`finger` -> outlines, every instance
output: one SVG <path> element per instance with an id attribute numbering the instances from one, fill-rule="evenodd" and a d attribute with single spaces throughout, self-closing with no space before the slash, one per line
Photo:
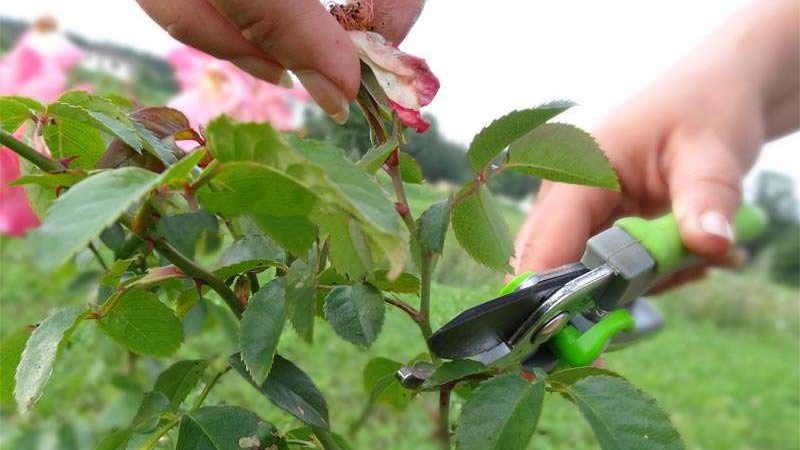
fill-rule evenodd
<path id="1" fill-rule="evenodd" d="M 285 69 L 254 44 L 248 41 L 216 10 L 205 0 L 173 0 L 168 2 L 157 0 L 136 0 L 152 19 L 153 19 L 175 39 L 185 44 L 198 49 L 217 58 L 226 59 L 257 78 L 286 87 L 291 86 L 291 79 Z"/>
<path id="2" fill-rule="evenodd" d="M 421 12 L 425 2 L 424 0 L 374 0 L 374 30 L 383 36 L 388 40 L 397 44 L 403 40 L 417 19 Z"/>
<path id="3" fill-rule="evenodd" d="M 349 101 L 356 96 L 360 79 L 360 65 L 353 45 L 347 33 L 317 0 L 259 0 L 209 0 L 236 27 L 247 40 L 253 43 L 288 69 L 292 70 L 320 107 L 336 121 L 342 123 L 349 117 Z"/>
<path id="4" fill-rule="evenodd" d="M 579 259 L 585 247 L 586 241 L 599 225 L 605 222 L 619 200 L 619 194 L 608 190 L 555 183 L 546 183 L 542 188 L 533 209 L 517 238 L 516 245 L 517 258 L 514 265 L 518 273 L 526 270 L 539 271 L 553 268 Z"/>
<path id="5" fill-rule="evenodd" d="M 708 259 L 717 260 L 723 257 L 729 249 L 734 238 L 734 232 L 731 224 L 741 200 L 741 183 L 743 171 L 740 163 L 722 142 L 712 137 L 706 136 L 694 136 L 680 139 L 669 144 L 667 155 L 676 155 L 665 163 L 670 169 L 668 177 L 673 210 L 676 217 L 683 242 L 689 250 Z"/>

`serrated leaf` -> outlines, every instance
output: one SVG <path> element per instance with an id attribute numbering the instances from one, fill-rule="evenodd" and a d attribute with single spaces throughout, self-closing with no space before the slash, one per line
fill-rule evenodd
<path id="1" fill-rule="evenodd" d="M 370 360 L 364 367 L 362 375 L 362 379 L 365 392 L 369 395 L 372 402 L 389 404 L 397 410 L 401 410 L 405 409 L 413 398 L 413 391 L 405 388 L 399 382 L 396 377 L 396 373 L 404 364 L 386 358 L 378 357 Z"/>
<path id="2" fill-rule="evenodd" d="M 134 111 L 129 114 L 130 118 L 143 126 L 151 132 L 159 139 L 170 138 L 175 141 L 180 140 L 192 140 L 201 141 L 199 134 L 191 128 L 191 125 L 187 117 L 181 112 L 175 109 L 167 107 L 145 107 Z"/>
<path id="3" fill-rule="evenodd" d="M 180 322 L 174 314 L 172 310 L 159 301 L 156 295 L 142 290 L 132 290 L 125 293 L 118 299 L 117 304 L 98 320 L 98 325 L 101 330 L 112 339 L 125 346 L 133 352 L 144 355 L 162 357 L 170 356 L 178 349 L 183 340 L 183 332 Z"/>
<path id="4" fill-rule="evenodd" d="M 37 256 L 36 263 L 44 270 L 51 270 L 63 264 L 71 257 L 86 246 L 131 207 L 161 183 L 170 183 L 185 178 L 194 166 L 196 155 L 190 155 L 172 166 L 160 175 L 133 167 L 101 172 L 82 181 L 71 188 L 54 202 L 40 226 L 29 235 L 29 242 Z"/>
<path id="5" fill-rule="evenodd" d="M 422 169 L 416 160 L 412 156 L 407 153 L 401 152 L 399 155 L 399 167 L 398 167 L 402 180 L 407 183 L 416 184 L 420 184 L 425 181 Z"/>
<path id="6" fill-rule="evenodd" d="M 31 334 L 32 330 L 26 327 L 16 331 L 5 337 L 0 343 L 0 404 L 9 406 L 13 405 L 14 401 L 15 373 L 21 359 L 22 353 Z"/>
<path id="7" fill-rule="evenodd" d="M 316 235 L 316 229 L 307 217 L 317 202 L 317 195 L 291 177 L 270 167 L 252 162 L 230 162 L 223 165 L 214 179 L 215 191 L 205 187 L 198 192 L 200 200 L 207 209 L 231 217 L 248 214 L 262 231 L 292 253 L 301 254 L 307 252 Z"/>
<path id="8" fill-rule="evenodd" d="M 418 221 L 420 239 L 423 249 L 435 253 L 441 254 L 443 250 L 444 242 L 450 221 L 451 211 L 451 205 L 450 200 L 443 200 L 432 205 L 425 211 L 421 215 Z"/>
<path id="9" fill-rule="evenodd" d="M 177 410 L 180 405 L 195 387 L 201 378 L 208 364 L 208 360 L 183 360 L 175 363 L 159 374 L 152 391 L 161 392 L 169 401 L 169 405 L 172 410 Z"/>
<path id="10" fill-rule="evenodd" d="M 133 123 L 120 108 L 112 102 L 100 96 L 81 91 L 70 91 L 61 95 L 56 101 L 47 106 L 47 115 L 56 121 L 65 120 L 81 122 L 104 131 L 120 139 L 130 146 L 138 151 L 142 151 L 143 145 L 142 140 L 133 129 Z"/>
<path id="11" fill-rule="evenodd" d="M 554 181 L 619 189 L 619 183 L 615 172 L 602 150 L 591 135 L 574 126 L 566 124 L 555 123 L 542 125 L 517 140 L 510 146 L 507 159 L 504 166 L 527 174 Z"/>
<path id="12" fill-rule="evenodd" d="M 351 286 L 336 286 L 326 297 L 324 307 L 325 318 L 340 337 L 358 346 L 367 347 L 374 342 L 381 330 L 385 314 L 385 305 L 381 292 L 369 284 L 355 284 Z"/>
<path id="13" fill-rule="evenodd" d="M 286 274 L 286 303 L 289 320 L 295 330 L 302 339 L 309 343 L 313 341 L 313 329 L 316 312 L 316 297 L 317 271 L 319 263 L 317 249 L 313 247 L 306 261 L 299 259 L 292 262 Z"/>
<path id="14" fill-rule="evenodd" d="M 468 185 L 464 189 L 475 189 L 452 208 L 452 224 L 455 235 L 459 243 L 474 260 L 496 271 L 507 272 L 511 270 L 508 262 L 513 253 L 511 237 L 507 226 L 493 196 L 485 186 L 481 185 L 477 186 Z"/>
<path id="15" fill-rule="evenodd" d="M 531 384 L 516 373 L 509 373 L 482 382 L 464 406 L 460 418 L 460 422 L 455 434 L 456 450 L 523 450 L 527 448 L 538 422 L 544 395 L 544 384 L 541 380 Z"/>
<path id="16" fill-rule="evenodd" d="M 529 109 L 514 111 L 495 120 L 476 135 L 470 144 L 467 155 L 471 166 L 476 173 L 480 173 L 507 147 L 519 138 L 559 114 L 573 106 L 574 103 L 567 101 L 557 101 Z"/>
<path id="17" fill-rule="evenodd" d="M 265 236 L 255 235 L 249 235 L 235 242 L 223 252 L 218 262 L 218 268 L 214 271 L 216 275 L 222 278 L 228 278 L 249 271 L 263 269 L 269 267 L 283 265 L 286 256 L 284 251 L 271 239 Z"/>
<path id="18" fill-rule="evenodd" d="M 373 271 L 372 258 L 366 240 L 361 230 L 353 219 L 347 214 L 341 211 L 326 209 L 315 211 L 313 220 L 319 227 L 320 233 L 328 236 L 329 254 L 329 259 L 333 268 L 343 276 L 353 279 L 362 279 Z"/>
<path id="19" fill-rule="evenodd" d="M 398 146 L 397 140 L 393 137 L 383 143 L 369 149 L 356 164 L 359 167 L 369 174 L 374 174 L 380 169 L 391 154 Z"/>
<path id="20" fill-rule="evenodd" d="M 62 116 L 56 115 L 42 129 L 43 137 L 52 155 L 57 159 L 77 157 L 70 163 L 70 167 L 89 169 L 94 168 L 97 163 L 106 151 L 106 144 L 102 136 L 101 131 L 91 124 L 77 120 L 69 116 Z"/>
<path id="21" fill-rule="evenodd" d="M 33 100 L 22 97 L 10 96 L 2 96 L 0 99 L 0 128 L 11 134 L 21 127 L 24 122 L 35 117 L 37 112 L 43 109 L 42 105 Z"/>
<path id="22" fill-rule="evenodd" d="M 105 286 L 116 287 L 119 283 L 122 276 L 127 270 L 129 266 L 133 263 L 134 259 L 124 259 L 122 260 L 115 260 L 111 266 L 102 277 L 100 283 Z"/>
<path id="23" fill-rule="evenodd" d="M 605 450 L 651 450 L 684 449 L 685 446 L 666 413 L 653 400 L 627 381 L 619 377 L 604 375 L 592 375 L 568 385 L 563 385 L 557 389 L 568 397 L 578 408 L 592 428 L 601 447 Z"/>
<path id="24" fill-rule="evenodd" d="M 163 237 L 178 250 L 190 259 L 194 259 L 198 247 L 204 251 L 214 250 L 219 244 L 220 240 L 219 227 L 216 217 L 204 210 L 174 215 L 167 215 L 160 218 L 156 227 L 156 232 Z"/>
<path id="25" fill-rule="evenodd" d="M 181 420 L 175 450 L 244 450 L 265 449 L 278 444 L 280 439 L 273 425 L 263 420 L 254 413 L 238 406 L 207 406 L 186 413 Z"/>
<path id="26" fill-rule="evenodd" d="M 230 359 L 231 366 L 263 395 L 267 397 L 272 403 L 303 422 L 314 427 L 325 429 L 329 429 L 327 404 L 323 396 L 308 375 L 290 361 L 277 354 L 276 353 L 271 372 L 261 387 L 256 386 L 246 370 L 238 355 L 233 355 Z"/>
<path id="27" fill-rule="evenodd" d="M 47 173 L 29 174 L 21 176 L 8 184 L 12 186 L 34 184 L 46 188 L 54 189 L 60 187 L 70 187 L 85 179 L 90 174 L 81 170 L 70 170 L 65 172 L 55 173 Z"/>
<path id="28" fill-rule="evenodd" d="M 440 366 L 436 370 L 422 385 L 422 390 L 434 389 L 444 384 L 472 375 L 478 374 L 486 371 L 488 369 L 483 364 L 477 361 L 469 360 L 453 360 L 445 362 Z"/>
<path id="29" fill-rule="evenodd" d="M 268 375 L 272 366 L 278 343 L 287 319 L 285 290 L 282 279 L 276 279 L 259 290 L 249 301 L 241 319 L 241 328 L 240 345 L 242 359 L 257 386 L 261 386 Z"/>
<path id="30" fill-rule="evenodd" d="M 39 324 L 28 339 L 16 370 L 15 375 L 14 399 L 21 414 L 27 413 L 33 405 L 41 396 L 48 381 L 52 374 L 54 364 L 62 342 L 68 338 L 80 315 L 80 310 L 73 308 L 64 308 L 56 311 Z"/>

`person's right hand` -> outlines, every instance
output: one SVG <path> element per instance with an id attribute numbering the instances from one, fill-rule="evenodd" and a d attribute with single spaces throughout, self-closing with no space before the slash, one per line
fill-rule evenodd
<path id="1" fill-rule="evenodd" d="M 137 0 L 143 9 L 175 39 L 220 59 L 228 60 L 254 76 L 271 83 L 286 86 L 292 84 L 287 69 L 292 71 L 323 110 L 339 123 L 345 122 L 349 114 L 348 104 L 357 94 L 360 78 L 360 64 L 353 44 L 345 31 L 317 0 Z M 383 35 L 387 40 L 398 43 L 403 39 L 421 11 L 425 0 L 373 0 L 375 31 Z"/>

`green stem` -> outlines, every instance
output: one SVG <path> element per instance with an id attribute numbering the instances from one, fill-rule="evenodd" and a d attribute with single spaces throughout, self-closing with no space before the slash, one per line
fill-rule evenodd
<path id="1" fill-rule="evenodd" d="M 371 395 L 369 399 L 364 406 L 358 418 L 349 428 L 348 433 L 351 437 L 355 437 L 358 432 L 365 423 L 371 414 L 374 408 L 375 403 L 374 399 Z"/>
<path id="2" fill-rule="evenodd" d="M 313 431 L 315 436 L 324 450 L 342 450 L 341 448 L 335 440 L 332 434 L 329 430 L 313 427 Z"/>
<path id="3" fill-rule="evenodd" d="M 191 408 L 190 411 L 194 411 L 200 408 L 214 386 L 215 386 L 219 379 L 231 369 L 231 366 L 227 366 L 226 368 L 218 372 L 212 379 L 204 388 Z"/>
<path id="4" fill-rule="evenodd" d="M 215 291 L 216 291 L 238 318 L 241 318 L 244 308 L 233 291 L 226 285 L 224 281 L 201 267 L 180 252 L 171 245 L 162 239 L 155 239 L 153 243 L 154 248 L 163 256 L 191 278 L 199 279 L 207 284 Z"/>
<path id="5" fill-rule="evenodd" d="M 89 243 L 88 247 L 95 257 L 103 269 L 106 271 L 110 268 L 109 267 L 108 265 L 94 244 L 95 243 Z"/>
<path id="6" fill-rule="evenodd" d="M 438 429 L 437 433 L 443 449 L 450 450 L 450 421 L 449 416 L 451 391 L 453 386 L 450 384 L 445 384 L 440 388 L 439 397 Z"/>
<path id="7" fill-rule="evenodd" d="M 35 165 L 45 172 L 60 172 L 66 169 L 61 163 L 42 154 L 37 151 L 32 147 L 18 140 L 5 131 L 0 130 L 0 143 Z"/>
<path id="8" fill-rule="evenodd" d="M 420 314 L 421 320 L 419 325 L 426 342 L 426 346 L 428 340 L 432 334 L 432 329 L 430 323 L 430 301 L 433 266 L 433 258 L 431 254 L 422 250 L 423 252 L 421 259 L 420 276 Z M 433 362 L 437 367 L 440 363 L 439 359 L 429 348 L 429 353 Z"/>
<path id="9" fill-rule="evenodd" d="M 145 442 L 139 447 L 139 450 L 149 450 L 155 447 L 159 442 L 161 438 L 165 435 L 173 428 L 180 423 L 180 418 L 178 418 L 173 420 L 164 426 L 155 433 Z"/>

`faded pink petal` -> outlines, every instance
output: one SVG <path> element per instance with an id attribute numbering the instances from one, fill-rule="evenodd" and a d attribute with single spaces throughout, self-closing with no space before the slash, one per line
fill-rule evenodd
<path id="1" fill-rule="evenodd" d="M 28 202 L 24 188 L 20 186 L 8 186 L 8 184 L 20 176 L 19 161 L 17 155 L 7 148 L 0 147 L 0 233 L 15 236 L 22 236 L 27 230 L 39 226 L 39 220 L 33 212 Z"/>
<path id="2" fill-rule="evenodd" d="M 168 54 L 168 60 L 174 69 L 181 91 L 168 105 L 181 111 L 187 116 L 194 127 L 205 125 L 213 118 L 223 114 L 242 121 L 255 121 L 268 122 L 278 129 L 285 130 L 294 127 L 297 105 L 307 102 L 309 98 L 305 91 L 278 87 L 255 78 L 228 62 L 216 59 L 190 47 L 180 47 Z"/>
<path id="3" fill-rule="evenodd" d="M 349 31 L 350 36 L 359 51 L 359 56 L 362 61 L 371 67 L 378 81 L 383 88 L 390 101 L 389 105 L 394 109 L 398 117 L 403 123 L 419 132 L 424 132 L 429 126 L 428 122 L 423 119 L 419 112 L 422 107 L 430 103 L 439 89 L 439 82 L 435 75 L 431 72 L 425 60 L 402 52 L 377 33 L 358 31 Z"/>

